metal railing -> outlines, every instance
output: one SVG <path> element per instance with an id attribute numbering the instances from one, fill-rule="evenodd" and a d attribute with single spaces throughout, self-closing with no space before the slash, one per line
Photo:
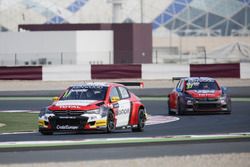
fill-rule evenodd
<path id="1" fill-rule="evenodd" d="M 50 65 L 54 65 L 87 64 L 114 64 L 114 52 L 84 52 L 79 53 L 67 52 L 55 52 L 53 53 L 10 53 L 0 54 L 0 66 L 29 66 Z M 250 62 L 250 55 L 243 56 L 235 55 L 225 55 L 227 56 L 205 54 L 206 52 L 189 53 L 181 54 L 167 53 L 160 50 L 154 50 L 152 53 L 152 64 L 167 64 L 171 63 L 180 64 L 206 64 L 229 63 Z M 124 64 L 129 57 L 125 56 L 132 53 L 130 52 L 123 53 L 124 59 Z"/>
<path id="2" fill-rule="evenodd" d="M 73 52 L 61 52 L 39 53 L 0 53 L 0 66 L 28 66 L 49 65 L 60 65 L 81 64 L 113 64 L 113 53 L 108 51 L 106 52 L 77 52 L 79 53 Z"/>

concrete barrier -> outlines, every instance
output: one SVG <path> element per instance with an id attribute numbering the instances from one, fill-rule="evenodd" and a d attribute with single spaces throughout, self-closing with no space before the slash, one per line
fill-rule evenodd
<path id="1" fill-rule="evenodd" d="M 42 67 L 40 66 L 31 67 L 21 66 L 16 66 L 12 67 L 0 67 L 0 80 L 42 80 Z"/>
<path id="2" fill-rule="evenodd" d="M 240 78 L 240 64 L 238 63 L 233 63 L 229 64 L 191 64 L 190 67 L 190 76 L 195 77 L 206 77 L 223 78 Z"/>
<path id="3" fill-rule="evenodd" d="M 240 78 L 243 79 L 250 79 L 250 63 L 240 63 Z"/>
<path id="4" fill-rule="evenodd" d="M 190 75 L 190 70 L 189 65 L 171 64 L 143 64 L 142 67 L 142 79 L 172 79 L 172 77 L 189 77 Z"/>
<path id="5" fill-rule="evenodd" d="M 172 79 L 172 77 L 187 77 L 191 76 L 202 77 L 227 78 L 233 78 L 250 79 L 250 63 L 235 63 L 233 64 L 193 64 L 189 65 L 177 64 L 125 64 L 99 65 L 62 65 L 38 66 L 22 66 L 4 67 L 0 67 L 0 80 L 32 80 L 55 81 L 71 81 L 80 80 L 103 79 L 147 79 L 151 80 L 158 79 Z"/>
<path id="6" fill-rule="evenodd" d="M 94 79 L 119 79 L 130 78 L 134 78 L 141 79 L 141 75 L 142 73 L 141 68 L 141 64 L 114 64 L 112 65 L 92 65 L 91 68 L 91 78 Z"/>
<path id="7" fill-rule="evenodd" d="M 91 80 L 91 66 L 89 65 L 57 65 L 55 66 L 43 66 L 43 73 L 42 78 L 43 76 L 43 81 L 61 81 L 80 80 Z"/>

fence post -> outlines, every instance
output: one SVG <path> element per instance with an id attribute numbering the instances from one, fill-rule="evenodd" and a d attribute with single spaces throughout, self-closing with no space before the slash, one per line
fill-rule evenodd
<path id="1" fill-rule="evenodd" d="M 110 50 L 109 53 L 109 64 L 113 63 L 111 61 L 111 59 L 112 55 L 110 54 L 112 54 Z"/>
<path id="2" fill-rule="evenodd" d="M 156 49 L 155 55 L 156 53 L 155 57 L 156 55 L 156 64 L 158 64 L 158 51 Z"/>
<path id="3" fill-rule="evenodd" d="M 15 52 L 14 57 L 14 61 L 16 67 L 17 64 L 17 54 Z"/>
<path id="4" fill-rule="evenodd" d="M 63 63 L 63 52 L 61 52 L 61 66 Z"/>

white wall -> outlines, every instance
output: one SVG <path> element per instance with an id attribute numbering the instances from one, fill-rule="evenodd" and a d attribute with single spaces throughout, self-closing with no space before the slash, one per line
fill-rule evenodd
<path id="1" fill-rule="evenodd" d="M 40 58 L 45 58 L 53 64 L 88 64 L 92 61 L 98 62 L 109 63 L 110 53 L 113 53 L 113 31 L 37 31 L 35 32 L 6 32 L 0 33 L 0 58 L 1 60 L 0 65 L 24 65 L 25 62 L 29 62 L 29 64 L 35 60 L 38 64 Z M 15 64 L 15 55 L 17 60 L 17 64 Z M 113 60 L 113 57 L 110 59 Z"/>
<path id="2" fill-rule="evenodd" d="M 250 79 L 250 63 L 240 63 L 240 78 L 243 79 Z"/>
<path id="3" fill-rule="evenodd" d="M 64 52 L 71 52 L 77 49 L 76 48 L 75 32 L 71 31 L 53 31 L 55 32 L 49 31 L 42 31 L 40 32 L 8 32 L 0 33 L 0 53 L 35 53 Z"/>
<path id="4" fill-rule="evenodd" d="M 47 66 L 43 66 L 42 71 L 42 80 L 45 81 L 62 81 L 81 80 L 91 80 L 91 66 L 86 64 L 87 65 L 65 65 Z"/>
<path id="5" fill-rule="evenodd" d="M 75 32 L 65 31 L 43 31 L 41 32 L 6 32 L 0 33 L 0 57 L 2 61 L 0 65 L 15 65 L 14 59 L 14 55 L 16 55 L 18 65 L 24 65 L 25 61 L 29 63 L 29 65 L 33 62 L 37 62 L 41 58 L 45 58 L 53 64 L 61 64 L 61 53 L 71 53 L 75 52 L 76 48 L 76 38 Z M 64 57 L 65 63 L 67 59 L 68 61 L 74 63 L 76 60 L 75 56 L 70 56 L 70 58 L 66 58 L 66 56 Z"/>
<path id="6" fill-rule="evenodd" d="M 175 64 L 142 64 L 142 79 L 172 79 L 172 77 L 189 77 L 190 75 L 190 68 L 188 64 L 187 65 Z"/>
<path id="7" fill-rule="evenodd" d="M 112 64 L 113 62 L 113 31 L 109 30 L 105 31 L 77 31 L 76 36 L 77 45 L 76 48 L 78 54 L 77 55 L 77 64 L 87 64 L 85 63 L 91 64 L 89 63 L 96 64 Z"/>

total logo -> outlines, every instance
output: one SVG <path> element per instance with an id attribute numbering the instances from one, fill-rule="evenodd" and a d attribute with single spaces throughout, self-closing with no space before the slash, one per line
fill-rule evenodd
<path id="1" fill-rule="evenodd" d="M 69 108 L 74 109 L 80 109 L 82 107 L 75 105 L 63 105 L 58 107 L 62 108 L 60 109 L 65 109 Z"/>

